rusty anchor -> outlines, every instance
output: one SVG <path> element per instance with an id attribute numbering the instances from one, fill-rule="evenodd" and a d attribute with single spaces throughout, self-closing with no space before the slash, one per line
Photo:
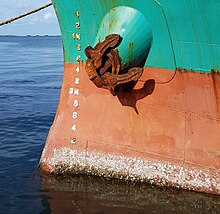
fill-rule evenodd
<path id="1" fill-rule="evenodd" d="M 89 78 L 97 87 L 102 88 L 107 88 L 115 96 L 117 93 L 116 87 L 129 82 L 136 81 L 140 78 L 143 72 L 143 67 L 135 67 L 131 68 L 125 73 L 121 69 L 121 59 L 118 52 L 116 48 L 120 41 L 120 34 L 111 34 L 107 36 L 103 42 L 99 41 L 93 49 L 90 45 L 85 49 L 85 53 L 88 58 L 86 62 L 85 69 Z"/>

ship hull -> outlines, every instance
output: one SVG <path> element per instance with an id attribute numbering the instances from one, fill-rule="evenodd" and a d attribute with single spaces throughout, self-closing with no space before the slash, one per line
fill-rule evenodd
<path id="1" fill-rule="evenodd" d="M 218 1 L 192 0 L 175 1 L 155 0 L 142 1 L 124 0 L 109 1 L 97 0 L 77 0 L 67 1 L 52 0 L 59 22 L 62 36 L 64 55 L 64 76 L 60 99 L 55 119 L 49 133 L 40 163 L 43 171 L 50 174 L 71 173 L 82 173 L 133 180 L 177 187 L 216 194 L 220 193 L 220 67 L 220 59 L 219 19 L 220 9 Z M 127 87 L 129 81 L 137 84 L 133 87 Z M 141 72 L 143 67 L 143 74 L 139 80 Z M 110 90 L 99 87 L 109 88 Z"/>
<path id="2" fill-rule="evenodd" d="M 143 74 L 132 91 L 127 92 L 122 90 L 116 96 L 112 96 L 107 89 L 99 89 L 88 78 L 85 71 L 85 63 L 65 63 L 63 84 L 56 116 L 50 130 L 40 163 L 43 171 L 50 174 L 71 173 L 82 173 L 134 180 L 156 184 L 177 187 L 216 194 L 220 194 L 220 134 L 219 130 L 220 124 L 220 75 L 216 73 L 202 73 L 178 69 L 176 70 L 157 68 L 144 68 Z"/>

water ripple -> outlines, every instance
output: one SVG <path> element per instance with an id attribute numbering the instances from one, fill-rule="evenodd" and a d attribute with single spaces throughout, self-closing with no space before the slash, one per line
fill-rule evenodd
<path id="1" fill-rule="evenodd" d="M 0 169 L 0 213 L 39 213 L 45 210 L 49 211 L 49 205 L 45 206 L 47 199 L 43 194 L 38 191 L 42 189 L 41 184 L 41 175 L 38 173 L 35 174 L 38 164 L 41 152 L 46 139 L 49 128 L 52 123 L 55 113 L 61 86 L 63 69 L 61 37 L 38 38 L 32 39 L 25 37 L 0 37 L 0 57 L 1 61 L 0 74 L 0 162 L 2 163 Z"/>

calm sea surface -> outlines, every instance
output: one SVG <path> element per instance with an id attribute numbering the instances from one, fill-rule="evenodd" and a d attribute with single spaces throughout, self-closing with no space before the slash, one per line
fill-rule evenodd
<path id="1" fill-rule="evenodd" d="M 93 214 L 112 213 L 117 214 L 130 213 L 134 214 L 147 213 L 220 213 L 220 197 L 196 193 L 174 189 L 162 189 L 148 185 L 128 183 L 114 180 L 107 180 L 100 178 L 82 176 L 62 177 L 53 177 L 42 175 L 38 167 L 39 159 L 51 124 L 54 118 L 62 82 L 63 66 L 62 46 L 60 37 L 0 37 L 0 213 L 59 213 Z"/>

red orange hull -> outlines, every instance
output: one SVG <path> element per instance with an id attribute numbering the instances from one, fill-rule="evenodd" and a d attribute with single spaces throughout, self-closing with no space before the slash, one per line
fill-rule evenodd
<path id="1" fill-rule="evenodd" d="M 179 70 L 175 71 L 157 68 L 145 68 L 144 73 L 132 92 L 120 92 L 114 97 L 105 89 L 98 89 L 88 78 L 84 69 L 84 63 L 80 64 L 66 63 L 62 89 L 59 104 L 54 122 L 50 130 L 41 159 L 41 168 L 48 173 L 58 173 L 62 172 L 95 174 L 110 177 L 141 180 L 160 185 L 167 185 L 211 193 L 220 194 L 220 74 L 197 73 Z"/>

